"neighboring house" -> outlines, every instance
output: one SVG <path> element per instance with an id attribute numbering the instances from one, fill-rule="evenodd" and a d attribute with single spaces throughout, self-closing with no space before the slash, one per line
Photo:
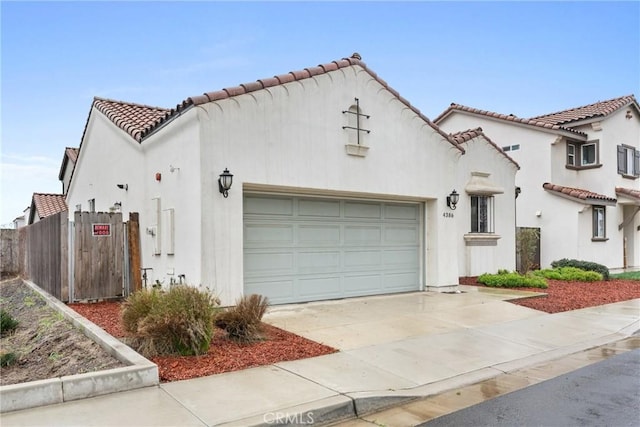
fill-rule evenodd
<path id="1" fill-rule="evenodd" d="M 67 195 L 69 206 L 104 211 L 118 204 L 124 213 L 139 212 L 142 238 L 142 267 L 154 269 L 148 272 L 149 282 L 184 282 L 213 289 L 225 304 L 231 304 L 245 292 L 266 295 L 274 304 L 431 289 L 443 289 L 457 285 L 459 276 L 515 268 L 515 174 L 519 166 L 483 134 L 473 130 L 452 135 L 446 134 L 384 82 L 355 55 L 349 58 L 188 98 L 172 110 L 131 103 L 95 98 L 90 111 Z M 459 198 L 457 206 L 446 202 L 455 189 Z M 225 192 L 221 184 L 232 175 L 232 186 Z"/>
<path id="2" fill-rule="evenodd" d="M 58 194 L 34 193 L 32 197 L 32 201 L 29 210 L 28 225 L 32 224 L 52 215 L 68 210 L 64 195 Z"/>
<path id="3" fill-rule="evenodd" d="M 517 226 L 541 229 L 541 266 L 546 267 L 554 260 L 562 258 L 574 258 L 602 263 L 610 268 L 640 267 L 640 182 L 640 109 L 634 96 L 630 95 L 532 118 L 521 118 L 453 104 L 433 121 L 443 129 L 449 131 L 478 126 L 522 167 L 515 181 L 522 191 L 517 200 Z"/>
<path id="4" fill-rule="evenodd" d="M 67 194 L 69 185 L 73 171 L 77 158 L 78 152 L 78 148 L 73 148 L 67 147 L 64 154 L 59 173 L 58 178 L 62 183 L 62 193 Z"/>
<path id="5" fill-rule="evenodd" d="M 13 221 L 14 230 L 22 227 L 26 225 L 26 220 L 24 215 L 20 215 L 22 216 L 16 217 Z"/>

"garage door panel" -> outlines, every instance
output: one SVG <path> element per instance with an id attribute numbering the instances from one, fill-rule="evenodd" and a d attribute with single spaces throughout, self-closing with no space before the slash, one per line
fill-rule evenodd
<path id="1" fill-rule="evenodd" d="M 420 285 L 421 207 L 417 204 L 277 196 L 245 195 L 244 234 L 244 264 L 245 292 L 265 295 L 275 304 L 418 290 Z"/>
<path id="2" fill-rule="evenodd" d="M 382 216 L 382 208 L 381 204 L 377 203 L 373 204 L 371 203 L 349 202 L 345 202 L 345 206 L 344 213 L 345 218 L 380 219 Z"/>
<path id="3" fill-rule="evenodd" d="M 407 244 L 414 245 L 419 242 L 419 228 L 416 226 L 399 227 L 387 226 L 384 231 L 385 242 L 389 243 L 398 244 Z"/>
<path id="4" fill-rule="evenodd" d="M 382 254 L 382 263 L 387 268 L 409 268 L 411 269 L 418 268 L 419 264 L 419 257 L 415 250 L 409 249 L 399 249 L 395 250 L 385 250 Z"/>
<path id="5" fill-rule="evenodd" d="M 245 294 L 260 294 L 268 297 L 271 303 L 283 303 L 289 301 L 294 291 L 294 280 L 272 280 L 270 281 L 258 281 L 254 282 L 250 281 L 245 281 Z"/>
<path id="6" fill-rule="evenodd" d="M 298 203 L 298 215 L 305 217 L 321 217 L 338 218 L 340 215 L 340 201 L 331 201 L 309 200 L 301 199 Z"/>
<path id="7" fill-rule="evenodd" d="M 388 273 L 384 275 L 384 289 L 390 291 L 406 291 L 413 290 L 415 285 L 416 280 L 418 280 L 417 274 L 409 272 L 402 272 L 398 273 Z"/>
<path id="8" fill-rule="evenodd" d="M 379 250 L 371 251 L 373 250 L 347 250 L 344 254 L 344 266 L 346 271 L 352 268 L 379 268 L 381 261 L 381 251 Z"/>
<path id="9" fill-rule="evenodd" d="M 345 227 L 345 245 L 353 244 L 374 243 L 378 244 L 381 242 L 382 232 L 382 226 L 354 226 L 350 225 Z"/>
<path id="10" fill-rule="evenodd" d="M 300 244 L 305 245 L 314 244 L 327 245 L 339 245 L 341 238 L 341 228 L 337 225 L 300 225 L 298 231 L 298 240 Z"/>
<path id="11" fill-rule="evenodd" d="M 305 274 L 314 273 L 326 273 L 330 272 L 335 273 L 340 269 L 340 253 L 336 251 L 332 252 L 321 252 L 316 251 L 312 252 L 300 252 L 298 256 L 298 271 Z"/>
<path id="12" fill-rule="evenodd" d="M 392 205 L 386 204 L 384 211 L 385 215 L 385 219 L 397 219 L 404 220 L 415 221 L 419 219 L 419 210 L 418 206 L 414 205 Z"/>
<path id="13" fill-rule="evenodd" d="M 251 275 L 276 274 L 292 274 L 294 271 L 294 256 L 293 252 L 269 252 L 265 253 L 245 253 L 244 259 L 246 271 Z"/>
<path id="14" fill-rule="evenodd" d="M 292 225 L 276 224 L 270 224 L 245 224 L 244 235 L 245 243 L 254 244 L 265 247 L 275 244 L 286 244 L 291 245 L 294 241 L 294 228 Z"/>
<path id="15" fill-rule="evenodd" d="M 299 295 L 307 300 L 311 297 L 317 298 L 318 297 L 326 298 L 328 296 L 339 297 L 341 294 L 341 280 L 340 276 L 335 275 L 333 276 L 309 277 L 300 277 L 297 282 L 297 287 Z"/>
<path id="16" fill-rule="evenodd" d="M 344 279 L 344 293 L 349 296 L 362 295 L 366 295 L 380 293 L 379 290 L 382 289 L 382 279 L 380 275 L 376 274 L 367 274 L 365 275 L 347 275 Z"/>
<path id="17" fill-rule="evenodd" d="M 247 215 L 256 214 L 261 216 L 268 215 L 289 216 L 293 215 L 294 208 L 293 199 L 289 198 L 263 197 L 253 197 L 244 199 L 244 214 Z"/>

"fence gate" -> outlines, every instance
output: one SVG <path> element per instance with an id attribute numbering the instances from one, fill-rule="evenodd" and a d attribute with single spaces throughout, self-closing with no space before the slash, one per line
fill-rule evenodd
<path id="1" fill-rule="evenodd" d="M 75 212 L 73 231 L 69 233 L 72 240 L 69 251 L 73 254 L 72 259 L 73 282 L 69 291 L 69 301 L 101 299 L 121 297 L 127 294 L 125 287 L 125 225 L 122 221 L 122 213 L 88 212 Z"/>
<path id="2" fill-rule="evenodd" d="M 516 237 L 517 243 L 516 247 L 520 245 L 521 233 L 523 231 L 531 230 L 536 232 L 537 238 L 535 242 L 535 247 L 532 259 L 528 261 L 532 264 L 529 266 L 533 269 L 539 269 L 541 260 L 541 229 L 533 227 L 516 227 Z M 516 249 L 516 270 L 522 273 L 525 273 L 521 255 Z"/>

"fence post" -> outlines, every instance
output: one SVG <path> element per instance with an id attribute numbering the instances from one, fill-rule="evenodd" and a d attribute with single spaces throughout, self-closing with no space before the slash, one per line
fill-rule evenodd
<path id="1" fill-rule="evenodd" d="M 68 266 L 69 260 L 69 254 L 68 249 L 69 245 L 68 226 L 69 223 L 68 218 L 68 212 L 66 211 L 61 213 L 60 218 L 60 267 L 61 283 L 60 300 L 64 302 L 69 302 L 69 270 Z"/>
<path id="2" fill-rule="evenodd" d="M 138 212 L 131 212 L 129 215 L 129 219 L 127 226 L 129 264 L 130 272 L 129 276 L 131 280 L 130 283 L 130 291 L 134 292 L 142 289 L 141 267 L 140 250 L 139 216 Z"/>

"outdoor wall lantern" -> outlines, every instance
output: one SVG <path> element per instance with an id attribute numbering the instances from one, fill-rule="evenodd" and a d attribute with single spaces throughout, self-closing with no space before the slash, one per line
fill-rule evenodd
<path id="1" fill-rule="evenodd" d="M 447 197 L 446 199 L 447 201 L 447 205 L 451 210 L 455 210 L 457 204 L 459 200 L 459 194 L 455 191 L 457 190 L 453 190 Z"/>
<path id="2" fill-rule="evenodd" d="M 228 197 L 228 192 L 232 185 L 233 175 L 229 172 L 227 168 L 226 167 L 224 171 L 221 175 L 220 173 L 218 181 L 219 186 L 219 190 L 222 195 L 226 198 Z"/>

